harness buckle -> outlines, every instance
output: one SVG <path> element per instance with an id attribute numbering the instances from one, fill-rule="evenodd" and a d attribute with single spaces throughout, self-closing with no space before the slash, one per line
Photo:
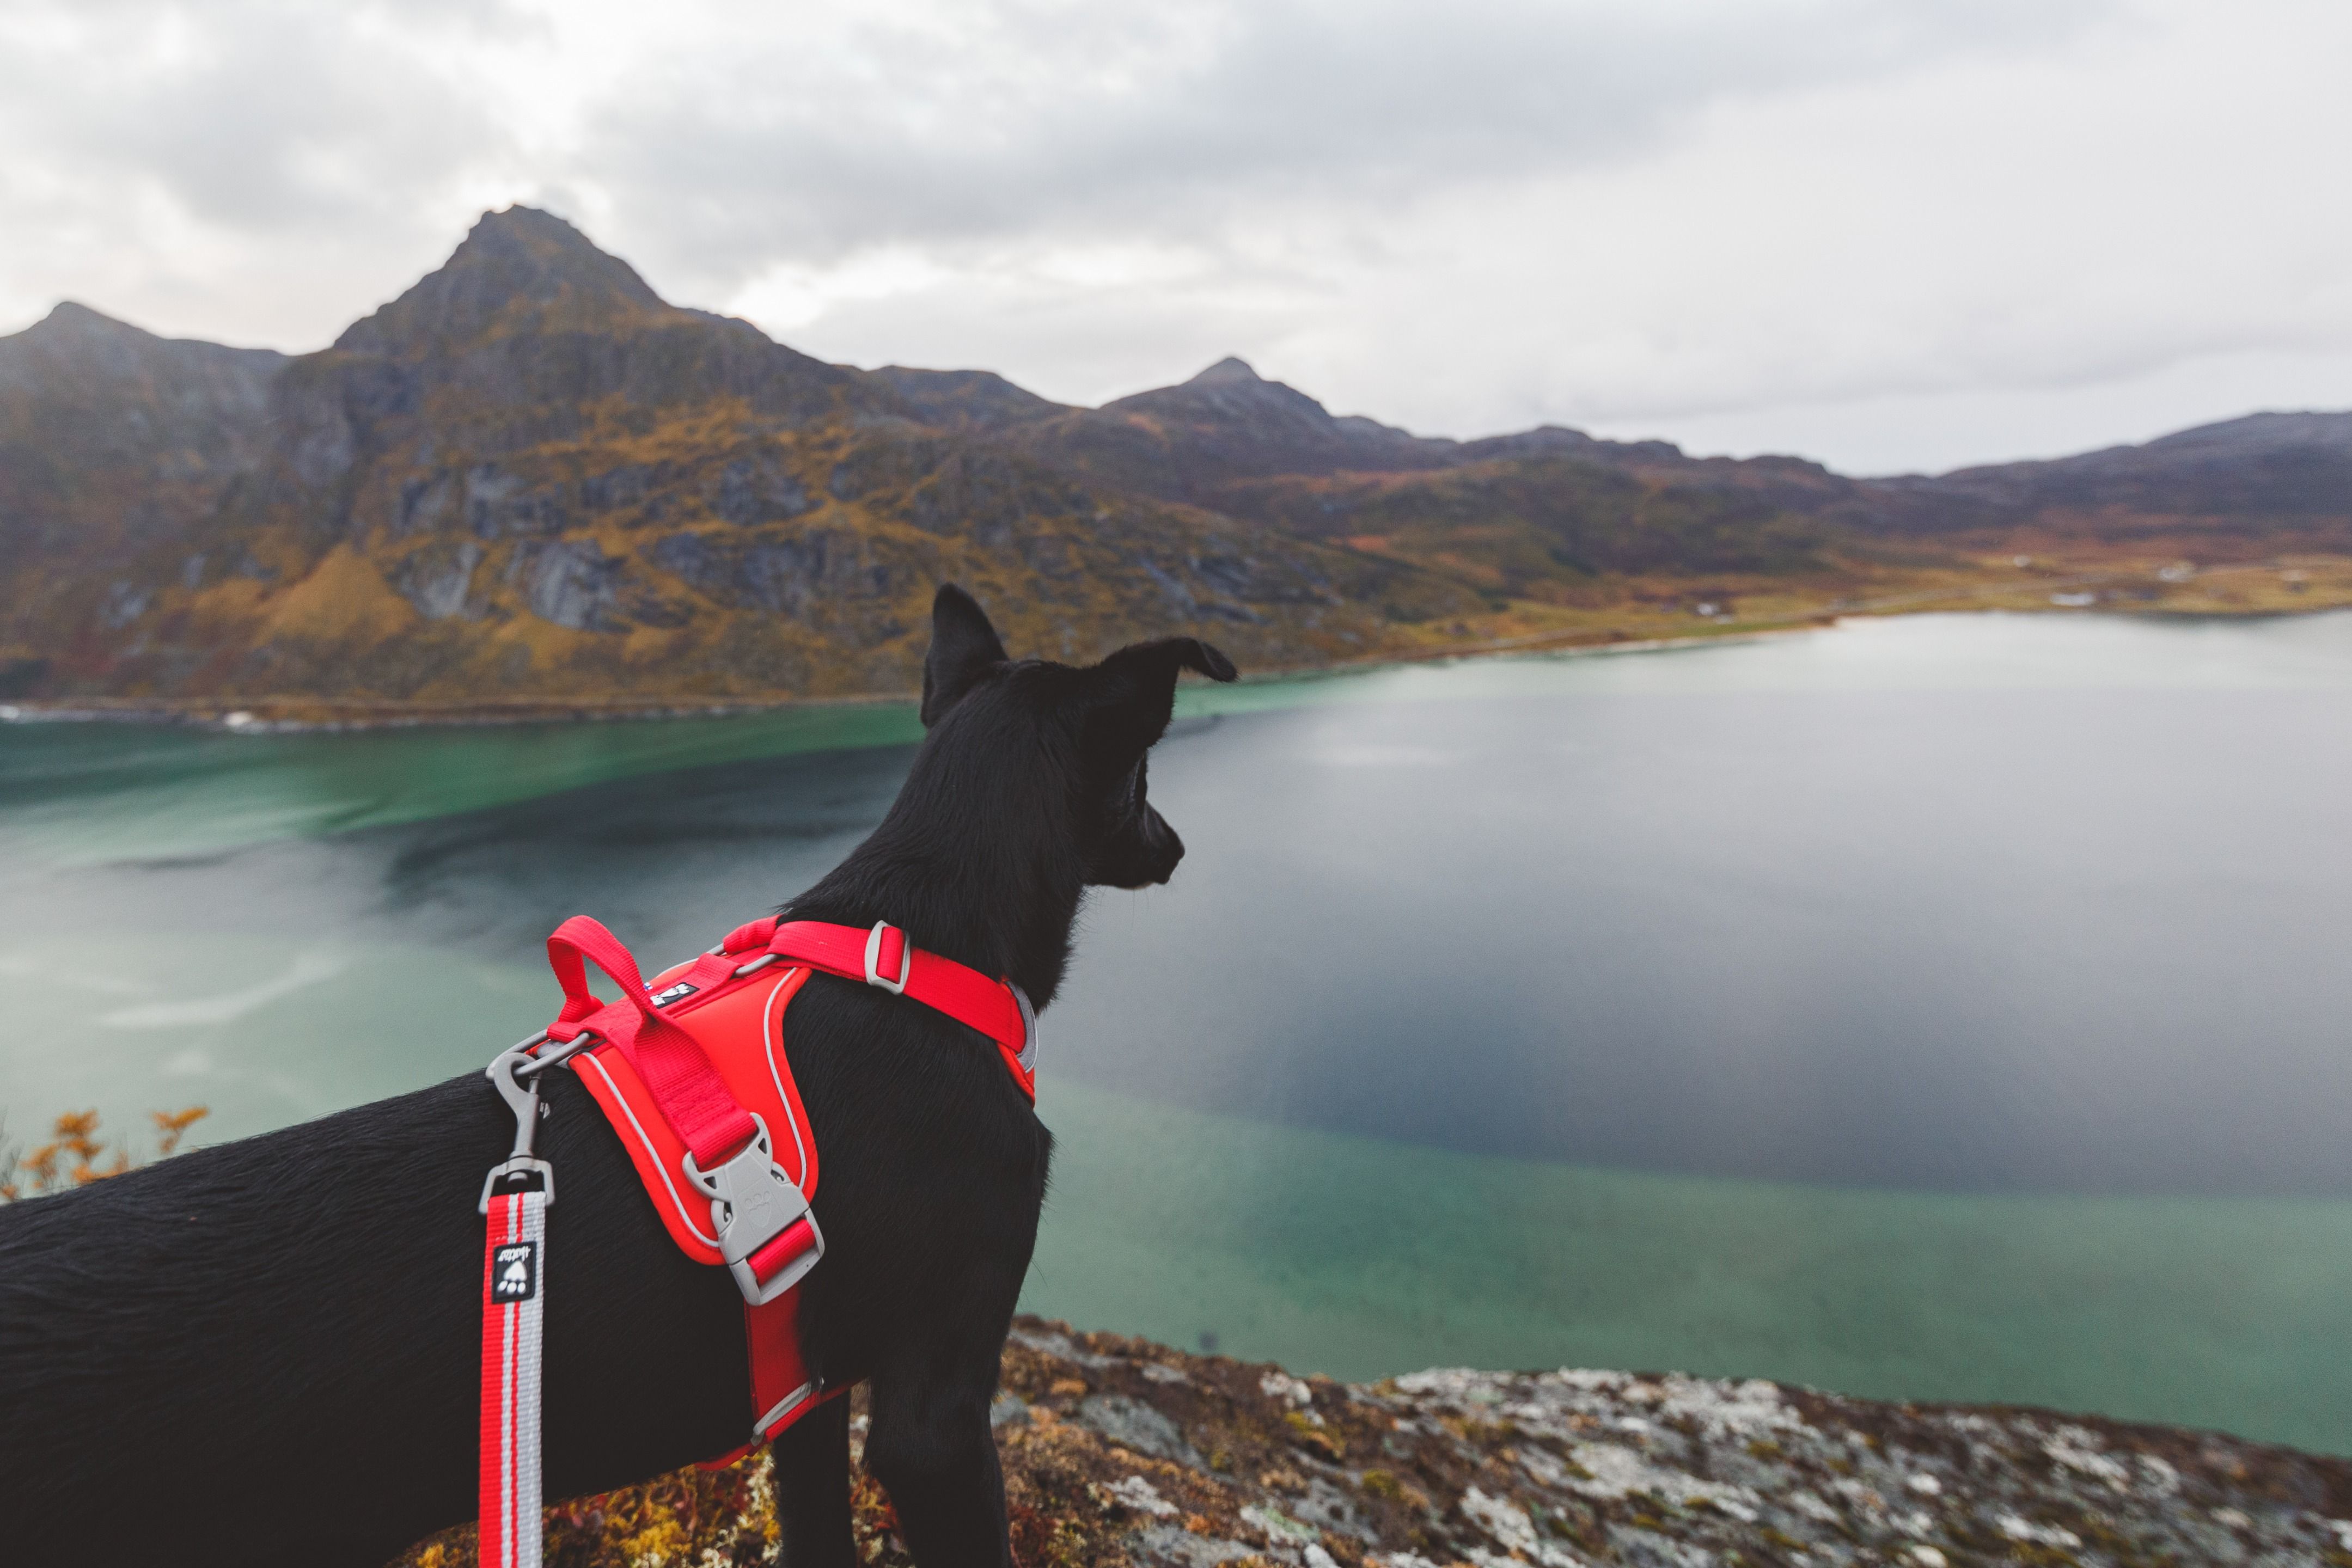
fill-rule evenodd
<path id="1" fill-rule="evenodd" d="M 1024 1028 L 1024 1041 L 1016 1059 L 1024 1071 L 1034 1073 L 1038 1044 L 1038 1025 L 1034 1007 L 1024 989 L 1017 984 L 1007 980 L 1006 985 L 1017 1003 Z"/>
<path id="2" fill-rule="evenodd" d="M 865 978 L 867 983 L 896 995 L 903 995 L 911 974 L 913 945 L 903 929 L 891 927 L 887 921 L 877 921 L 868 934 L 864 958 Z M 895 980 L 881 974 L 878 969 L 884 932 L 896 929 L 900 939 L 898 973 Z"/>
<path id="3" fill-rule="evenodd" d="M 711 1199 L 711 1214 L 721 1254 L 747 1303 L 760 1306 L 776 1299 L 796 1285 L 824 1255 L 824 1241 L 806 1197 L 773 1161 L 771 1137 L 763 1117 L 750 1112 L 757 1131 L 750 1144 L 708 1173 L 698 1166 L 690 1149 L 684 1156 L 683 1170 L 690 1181 Z"/>

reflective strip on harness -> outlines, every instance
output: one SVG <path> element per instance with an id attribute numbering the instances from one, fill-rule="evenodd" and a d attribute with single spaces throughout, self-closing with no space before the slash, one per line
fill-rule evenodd
<path id="1" fill-rule="evenodd" d="M 542 1537 L 541 1506 L 541 1382 L 548 1192 L 540 1189 L 489 1197 L 483 1280 L 479 1452 L 479 1560 L 484 1568 L 541 1568 Z"/>
<path id="2" fill-rule="evenodd" d="M 818 1153 L 783 1051 L 782 1030 L 783 1011 L 808 977 L 807 969 L 764 972 L 687 1015 L 690 1029 L 726 1089 L 743 1111 L 759 1114 L 770 1130 L 775 1162 L 805 1197 L 814 1197 L 818 1176 Z M 585 1083 L 620 1137 L 672 1240 L 689 1257 L 707 1265 L 723 1264 L 709 1197 L 688 1182 L 681 1169 L 687 1147 L 626 1055 L 607 1043 L 573 1057 L 569 1064 Z"/>

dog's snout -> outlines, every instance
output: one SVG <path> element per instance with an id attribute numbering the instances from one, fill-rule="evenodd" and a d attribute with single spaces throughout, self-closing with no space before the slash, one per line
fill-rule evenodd
<path id="1" fill-rule="evenodd" d="M 1185 846 L 1176 831 L 1154 812 L 1152 829 L 1156 838 L 1153 852 L 1155 872 L 1150 881 L 1156 884 L 1163 884 L 1168 882 L 1185 853 Z"/>
<path id="2" fill-rule="evenodd" d="M 1158 812 L 1147 808 L 1106 846 L 1088 880 L 1101 885 L 1134 889 L 1168 883 L 1185 852 L 1181 839 Z"/>

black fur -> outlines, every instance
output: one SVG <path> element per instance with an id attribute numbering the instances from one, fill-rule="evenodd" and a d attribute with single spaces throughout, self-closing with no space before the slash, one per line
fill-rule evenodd
<path id="1" fill-rule="evenodd" d="M 418 1092 L 171 1161 L 72 1193 L 0 1207 L 0 1536 L 8 1561 L 101 1564 L 205 1560 L 370 1568 L 474 1511 L 481 1178 L 510 1142 L 512 1119 L 487 1081 L 471 1074 Z M 816 977 L 787 1016 L 788 1052 L 823 1152 L 817 1210 L 829 1251 L 805 1286 L 802 1334 L 813 1370 L 831 1386 L 871 1381 L 866 1454 L 923 1568 L 1009 1568 L 1004 1501 L 987 1417 L 1001 1349 L 1034 1240 L 1052 1141 L 984 1039 L 941 1016 L 857 983 Z M 1021 984 L 1042 1009 L 1058 988 L 1085 887 L 1165 882 L 1183 846 L 1145 799 L 1144 755 L 1165 730 L 1180 667 L 1230 681 L 1231 663 L 1192 638 L 1138 645 L 1087 669 L 1012 659 L 970 596 L 950 586 L 938 594 L 922 712 L 929 731 L 891 812 L 866 841 L 785 914 L 860 925 L 888 918 L 927 948 Z M 551 1072 L 539 1146 L 558 1171 L 546 1268 L 544 1481 L 550 1500 L 608 1490 L 730 1449 L 750 1422 L 740 1299 L 725 1271 L 689 1262 L 667 1239 L 619 1144 L 576 1079 Z M 846 1401 L 834 1401 L 775 1444 L 786 1562 L 793 1568 L 854 1568 L 846 1493 Z M 712 910 L 714 935 L 743 912 Z"/>

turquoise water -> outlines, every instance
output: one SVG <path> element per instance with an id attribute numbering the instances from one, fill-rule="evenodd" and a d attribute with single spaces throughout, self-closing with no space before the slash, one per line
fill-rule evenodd
<path id="1" fill-rule="evenodd" d="M 1193 851 L 1171 888 L 1092 903 L 1072 986 L 1045 1019 L 1043 1108 L 1062 1149 L 1028 1305 L 1046 1313 L 1357 1377 L 1435 1364 L 1622 1365 L 1788 1378 L 1869 1395 L 2048 1403 L 2352 1451 L 2352 860 L 2337 804 L 2352 761 L 2352 616 L 2253 624 L 1926 616 L 1768 642 L 1594 658 L 1494 661 L 1184 692 L 1182 722 L 1154 759 L 1153 794 Z M 645 955 L 677 957 L 815 877 L 879 819 L 917 730 L 903 706 L 693 720 L 280 737 L 78 725 L 0 727 L 0 963 L 20 1022 L 0 1040 L 0 1100 L 19 1136 L 54 1110 L 96 1104 L 117 1128 L 156 1108 L 210 1103 L 209 1137 L 247 1134 L 469 1070 L 551 1009 L 538 940 L 566 913 L 596 912 Z"/>
<path id="2" fill-rule="evenodd" d="M 2242 1432 L 2330 1452 L 2352 1449 L 2343 1348 L 2352 1332 L 2352 1203 L 2342 1199 L 2118 1198 L 2053 1196 L 1965 1197 L 1683 1177 L 1472 1155 L 1192 1113 L 1057 1082 L 1040 1094 L 1059 1139 L 1055 1198 L 1028 1288 L 1031 1309 L 1189 1345 L 1204 1331 L 1238 1354 L 1359 1378 L 1428 1364 L 1518 1368 L 1566 1364 L 1738 1377 L 1758 1375 L 1875 1396 L 2032 1404 Z"/>
<path id="3" fill-rule="evenodd" d="M 404 823 L 526 800 L 597 782 L 751 758 L 913 743 L 921 728 L 909 704 L 864 704 L 809 707 L 707 719 L 401 728 L 358 732 L 255 735 L 103 723 L 28 725 L 0 730 L 0 849 L 20 863 L 98 863 L 214 853 L 255 844 Z"/>

